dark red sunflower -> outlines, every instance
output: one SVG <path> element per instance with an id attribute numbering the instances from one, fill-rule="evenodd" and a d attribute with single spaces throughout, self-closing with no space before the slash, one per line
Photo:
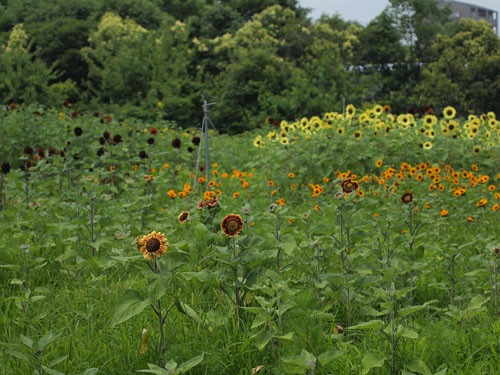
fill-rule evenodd
<path id="1" fill-rule="evenodd" d="M 224 217 L 224 218 L 221 223 L 221 228 L 224 234 L 229 237 L 234 237 L 240 233 L 243 228 L 244 223 L 242 218 L 240 215 L 234 214 L 229 214 Z"/>
<path id="2" fill-rule="evenodd" d="M 401 196 L 401 201 L 406 204 L 410 203 L 413 199 L 413 193 L 410 191 L 409 191 L 405 193 Z"/>
<path id="3" fill-rule="evenodd" d="M 347 194 L 359 189 L 359 184 L 355 181 L 349 178 L 350 179 L 345 179 L 341 184 L 343 192 Z"/>
<path id="4" fill-rule="evenodd" d="M 181 213 L 178 217 L 179 224 L 180 223 L 185 223 L 188 219 L 190 215 L 191 214 L 187 211 L 185 211 Z"/>

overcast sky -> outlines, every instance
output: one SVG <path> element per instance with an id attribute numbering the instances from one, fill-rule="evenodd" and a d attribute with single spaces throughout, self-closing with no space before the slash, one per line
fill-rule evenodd
<path id="1" fill-rule="evenodd" d="M 371 20 L 381 13 L 385 7 L 389 5 L 389 0 L 299 0 L 300 5 L 306 8 L 312 8 L 310 15 L 313 19 L 317 19 L 322 13 L 330 14 L 339 13 L 344 19 L 357 21 L 364 25 L 368 24 Z M 500 0 L 471 0 L 463 2 L 471 3 L 498 11 L 500 11 Z"/>

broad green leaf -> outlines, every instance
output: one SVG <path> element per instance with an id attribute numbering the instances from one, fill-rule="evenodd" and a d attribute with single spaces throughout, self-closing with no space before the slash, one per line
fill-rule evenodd
<path id="1" fill-rule="evenodd" d="M 252 324 L 251 329 L 252 329 L 256 328 L 270 320 L 271 318 L 270 314 L 266 312 L 262 312 L 256 316 Z"/>
<path id="2" fill-rule="evenodd" d="M 415 287 L 406 287 L 401 289 L 397 291 L 396 292 L 396 297 L 399 299 L 406 296 L 408 293 L 415 289 Z"/>
<path id="3" fill-rule="evenodd" d="M 476 296 L 472 298 L 469 305 L 469 309 L 474 310 L 474 309 L 478 309 L 481 308 L 487 301 L 489 299 L 483 296 Z"/>
<path id="4" fill-rule="evenodd" d="M 407 367 L 410 371 L 424 375 L 432 375 L 432 373 L 426 364 L 421 359 L 417 358 L 418 359 L 414 359 L 407 364 Z"/>
<path id="5" fill-rule="evenodd" d="M 385 315 L 390 311 L 385 310 L 380 312 L 374 309 L 373 307 L 369 306 L 363 306 L 360 310 L 360 314 L 364 315 L 375 316 L 381 316 Z"/>
<path id="6" fill-rule="evenodd" d="M 151 305 L 151 298 L 143 299 L 138 291 L 133 290 L 129 290 L 121 297 L 117 306 L 112 320 L 112 324 L 114 325 L 122 323 L 136 315 L 140 313 L 146 308 Z"/>
<path id="7" fill-rule="evenodd" d="M 413 313 L 421 310 L 425 308 L 425 306 L 423 305 L 419 305 L 417 306 L 410 306 L 403 308 L 399 310 L 399 314 L 404 317 Z"/>
<path id="8" fill-rule="evenodd" d="M 42 365 L 42 367 L 45 372 L 46 373 L 50 375 L 64 375 L 64 373 L 57 371 L 48 367 Z"/>
<path id="9" fill-rule="evenodd" d="M 322 366 L 324 366 L 335 359 L 339 358 L 340 357 L 344 354 L 344 350 L 340 350 L 336 351 L 331 351 L 325 352 L 319 355 L 318 359 Z"/>
<path id="10" fill-rule="evenodd" d="M 286 363 L 311 369 L 312 368 L 314 368 L 317 360 L 316 357 L 307 351 L 303 349 L 300 355 L 298 356 L 289 357 L 281 358 L 282 361 Z"/>
<path id="11" fill-rule="evenodd" d="M 292 255 L 292 254 L 296 247 L 296 243 L 295 239 L 292 235 L 288 234 L 284 237 L 282 244 L 281 243 L 282 248 L 287 255 Z"/>
<path id="12" fill-rule="evenodd" d="M 398 336 L 403 337 L 410 339 L 416 339 L 419 337 L 417 332 L 409 328 L 400 326 L 401 328 L 401 330 L 398 326 L 398 333 L 397 331 Z"/>
<path id="13" fill-rule="evenodd" d="M 183 272 L 182 275 L 185 279 L 189 281 L 193 279 L 196 279 L 200 281 L 205 282 L 211 280 L 212 280 L 216 277 L 214 275 L 211 271 L 207 270 L 201 270 L 203 271 L 195 272 Z"/>
<path id="14" fill-rule="evenodd" d="M 28 347 L 32 349 L 33 349 L 34 340 L 29 337 L 22 335 L 20 335 L 20 338 L 23 343 Z"/>
<path id="15" fill-rule="evenodd" d="M 384 325 L 383 321 L 381 320 L 370 320 L 372 321 L 362 323 L 349 327 L 348 329 L 352 330 L 361 329 L 379 329 L 383 327 Z"/>
<path id="16" fill-rule="evenodd" d="M 42 336 L 38 342 L 38 349 L 41 350 L 42 350 L 48 345 L 58 338 L 61 334 L 62 333 L 55 335 L 50 331 L 43 336 Z"/>
<path id="17" fill-rule="evenodd" d="M 10 269 L 14 271 L 20 268 L 19 267 L 18 265 L 12 265 L 8 264 L 6 265 L 0 265 L 0 268 L 6 269 Z"/>
<path id="18" fill-rule="evenodd" d="M 167 370 L 163 369 L 160 367 L 153 364 L 148 363 L 148 365 L 149 369 L 139 370 L 138 371 L 138 372 L 143 373 L 147 373 L 157 375 L 165 375 L 172 374 L 171 370 L 167 372 Z"/>
<path id="19" fill-rule="evenodd" d="M 379 368 L 383 366 L 385 360 L 384 356 L 380 353 L 372 352 L 368 352 L 370 353 L 365 354 L 362 360 L 362 373 L 363 375 L 368 373 L 374 368 Z"/>
<path id="20" fill-rule="evenodd" d="M 180 301 L 178 301 L 178 306 L 180 305 L 181 308 L 183 313 L 184 313 L 193 319 L 197 324 L 202 325 L 202 322 L 198 314 L 188 305 Z"/>
<path id="21" fill-rule="evenodd" d="M 171 359 L 164 365 L 165 369 L 169 370 L 173 370 L 177 368 L 177 363 L 172 359 Z"/>
<path id="22" fill-rule="evenodd" d="M 191 359 L 185 362 L 180 365 L 179 366 L 176 372 L 176 373 L 180 374 L 184 374 L 185 373 L 202 362 L 204 358 L 204 353 L 203 353 L 198 356 Z"/>
<path id="23" fill-rule="evenodd" d="M 272 335 L 268 330 L 264 329 L 258 333 L 255 337 L 256 341 L 256 345 L 259 350 L 265 349 L 264 348 L 272 338 Z"/>
<path id="24" fill-rule="evenodd" d="M 29 359 L 27 355 L 21 352 L 14 350 L 7 350 L 7 353 L 13 356 L 26 362 L 29 362 Z"/>
<path id="25" fill-rule="evenodd" d="M 65 356 L 62 356 L 53 360 L 49 363 L 49 367 L 52 367 L 68 358 L 68 355 L 63 355 Z"/>

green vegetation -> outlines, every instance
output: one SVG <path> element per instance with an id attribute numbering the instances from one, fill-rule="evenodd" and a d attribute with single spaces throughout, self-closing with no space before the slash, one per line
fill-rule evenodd
<path id="1" fill-rule="evenodd" d="M 453 104 L 462 115 L 498 110 L 500 42 L 486 23 L 468 21 L 452 22 L 448 19 L 449 10 L 438 8 L 435 0 L 392 0 L 387 8 L 365 27 L 342 19 L 337 15 L 324 15 L 313 23 L 295 0 L 214 1 L 210 0 L 172 1 L 148 0 L 135 1 L 63 0 L 53 1 L 3 0 L 0 5 L 0 103 L 37 103 L 59 107 L 65 99 L 78 111 L 100 111 L 113 112 L 122 119 L 133 117 L 151 121 L 158 119 L 174 121 L 184 129 L 199 123 L 202 92 L 207 89 L 210 99 L 218 103 L 211 115 L 224 132 L 234 133 L 255 128 L 267 118 L 290 119 L 313 115 L 328 110 L 342 111 L 343 98 L 358 106 L 380 102 L 389 104 L 395 112 L 405 112 L 412 106 L 429 106 L 438 113 L 446 105 Z M 158 101 L 163 105 L 161 113 L 156 110 Z"/>
<path id="2" fill-rule="evenodd" d="M 445 107 L 442 120 L 431 114 L 394 116 L 379 104 L 362 112 L 349 104 L 346 117 L 334 112 L 294 122 L 267 123 L 262 130 L 233 136 L 210 133 L 210 165 L 202 158 L 197 170 L 197 129 L 178 130 L 173 123 L 158 119 L 153 127 L 136 120 L 117 121 L 109 115 L 77 115 L 70 109 L 58 112 L 34 106 L 0 110 L 4 130 L 0 158 L 0 371 L 5 375 L 36 374 L 230 374 L 495 374 L 499 366 L 500 254 L 498 219 L 500 209 L 499 136 L 500 123 L 492 113 L 456 120 L 454 107 Z"/>

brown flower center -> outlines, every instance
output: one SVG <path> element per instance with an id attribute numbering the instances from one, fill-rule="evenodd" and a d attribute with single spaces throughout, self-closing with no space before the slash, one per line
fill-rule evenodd
<path id="1" fill-rule="evenodd" d="M 160 241 L 156 238 L 150 238 L 146 243 L 146 248 L 148 252 L 153 253 L 159 250 L 161 245 Z"/>
<path id="2" fill-rule="evenodd" d="M 231 219 L 227 221 L 226 227 L 227 231 L 232 234 L 233 233 L 234 233 L 239 229 L 240 225 L 238 220 L 236 219 Z"/>

